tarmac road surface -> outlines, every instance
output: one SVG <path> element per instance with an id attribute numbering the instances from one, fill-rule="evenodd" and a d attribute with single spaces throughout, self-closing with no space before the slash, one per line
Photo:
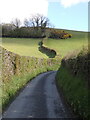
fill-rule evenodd
<path id="1" fill-rule="evenodd" d="M 43 73 L 39 75 L 27 84 L 26 86 L 19 95 L 10 105 L 6 111 L 4 112 L 3 117 L 4 118 L 61 118 L 60 120 L 64 118 L 73 118 L 73 114 L 69 108 L 65 105 L 62 98 L 58 92 L 57 89 L 55 82 L 55 79 L 56 71 L 52 71 L 44 73 Z"/>

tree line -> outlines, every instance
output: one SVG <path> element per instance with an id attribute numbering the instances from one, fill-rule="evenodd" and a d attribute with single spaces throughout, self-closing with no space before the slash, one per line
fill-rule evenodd
<path id="1" fill-rule="evenodd" d="M 52 26 L 49 19 L 46 17 L 42 15 L 38 14 L 35 14 L 37 15 L 33 15 L 30 19 L 25 19 L 24 22 L 24 26 L 21 26 L 21 21 L 17 18 L 9 24 L 1 24 L 0 27 L 2 27 L 2 37 L 14 37 L 18 38 L 16 37 L 25 38 L 43 38 L 45 37 L 61 39 L 65 38 L 69 38 L 72 36 L 64 31 L 60 31 L 59 29 L 59 31 L 53 28 L 52 27 Z"/>

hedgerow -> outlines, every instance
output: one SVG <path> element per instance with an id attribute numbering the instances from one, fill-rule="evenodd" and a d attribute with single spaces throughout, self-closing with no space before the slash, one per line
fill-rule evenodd
<path id="1" fill-rule="evenodd" d="M 73 110 L 76 115 L 78 115 L 80 119 L 84 120 L 88 120 L 90 116 L 89 107 L 89 98 L 88 96 L 90 92 L 90 85 L 89 87 L 88 82 L 90 77 L 89 70 L 89 65 L 88 67 L 90 60 L 90 56 L 89 58 L 90 54 L 87 51 L 87 49 L 84 49 L 81 51 L 76 55 L 70 54 L 72 55 L 68 55 L 61 61 L 61 65 L 58 71 L 56 76 L 57 84 L 59 89 L 62 89 L 64 95 L 66 99 L 68 104 L 72 107 Z"/>

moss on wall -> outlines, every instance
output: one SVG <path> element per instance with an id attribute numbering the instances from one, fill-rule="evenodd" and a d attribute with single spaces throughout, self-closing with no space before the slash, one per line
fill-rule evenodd
<path id="1" fill-rule="evenodd" d="M 2 98 L 3 110 L 6 106 L 16 94 L 21 88 L 25 86 L 27 82 L 31 80 L 32 78 L 41 73 L 46 71 L 57 70 L 59 66 L 60 62 L 60 59 L 51 59 L 37 58 L 33 57 L 21 56 L 17 54 L 11 52 L 3 48 L 2 49 L 2 73 L 3 89 L 3 93 Z"/>

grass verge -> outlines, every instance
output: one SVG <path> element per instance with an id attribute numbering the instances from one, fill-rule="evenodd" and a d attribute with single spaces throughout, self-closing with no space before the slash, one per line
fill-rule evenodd
<path id="1" fill-rule="evenodd" d="M 90 78 L 89 70 L 89 66 L 88 66 L 90 62 L 90 52 L 89 54 L 88 49 L 89 48 L 85 47 L 80 51 L 75 51 L 70 54 L 66 54 L 68 55 L 64 57 L 61 62 L 61 65 L 57 73 L 56 77 L 56 81 L 59 88 L 63 90 L 63 93 L 67 101 L 72 108 L 75 113 L 83 120 L 89 120 L 90 116 L 89 107 L 90 106 L 89 101 L 89 96 L 88 96 L 90 92 L 89 80 L 88 78 Z"/>
<path id="2" fill-rule="evenodd" d="M 33 78 L 37 76 L 39 74 L 44 72 L 53 70 L 57 70 L 60 63 L 60 59 L 56 60 L 58 59 L 44 59 L 43 57 L 43 59 L 32 57 L 21 56 L 11 52 L 3 48 L 2 49 L 2 81 L 3 85 L 2 90 L 3 90 L 2 99 L 2 109 L 4 110 L 8 104 L 9 104 L 12 99 L 14 99 L 14 98 L 20 89 L 22 89 L 27 83 L 28 82 Z"/>
<path id="3" fill-rule="evenodd" d="M 53 67 L 46 66 L 42 68 L 39 68 L 35 70 L 30 73 L 18 76 L 15 75 L 14 77 L 13 75 L 10 81 L 5 83 L 4 85 L 3 83 L 3 95 L 2 104 L 3 108 L 2 108 L 4 112 L 5 109 L 9 104 L 15 97 L 19 92 L 22 88 L 24 88 L 27 83 L 29 82 L 35 77 L 39 74 L 45 72 L 55 70 L 57 70 L 57 68 L 59 66 L 55 65 L 51 66 Z"/>

